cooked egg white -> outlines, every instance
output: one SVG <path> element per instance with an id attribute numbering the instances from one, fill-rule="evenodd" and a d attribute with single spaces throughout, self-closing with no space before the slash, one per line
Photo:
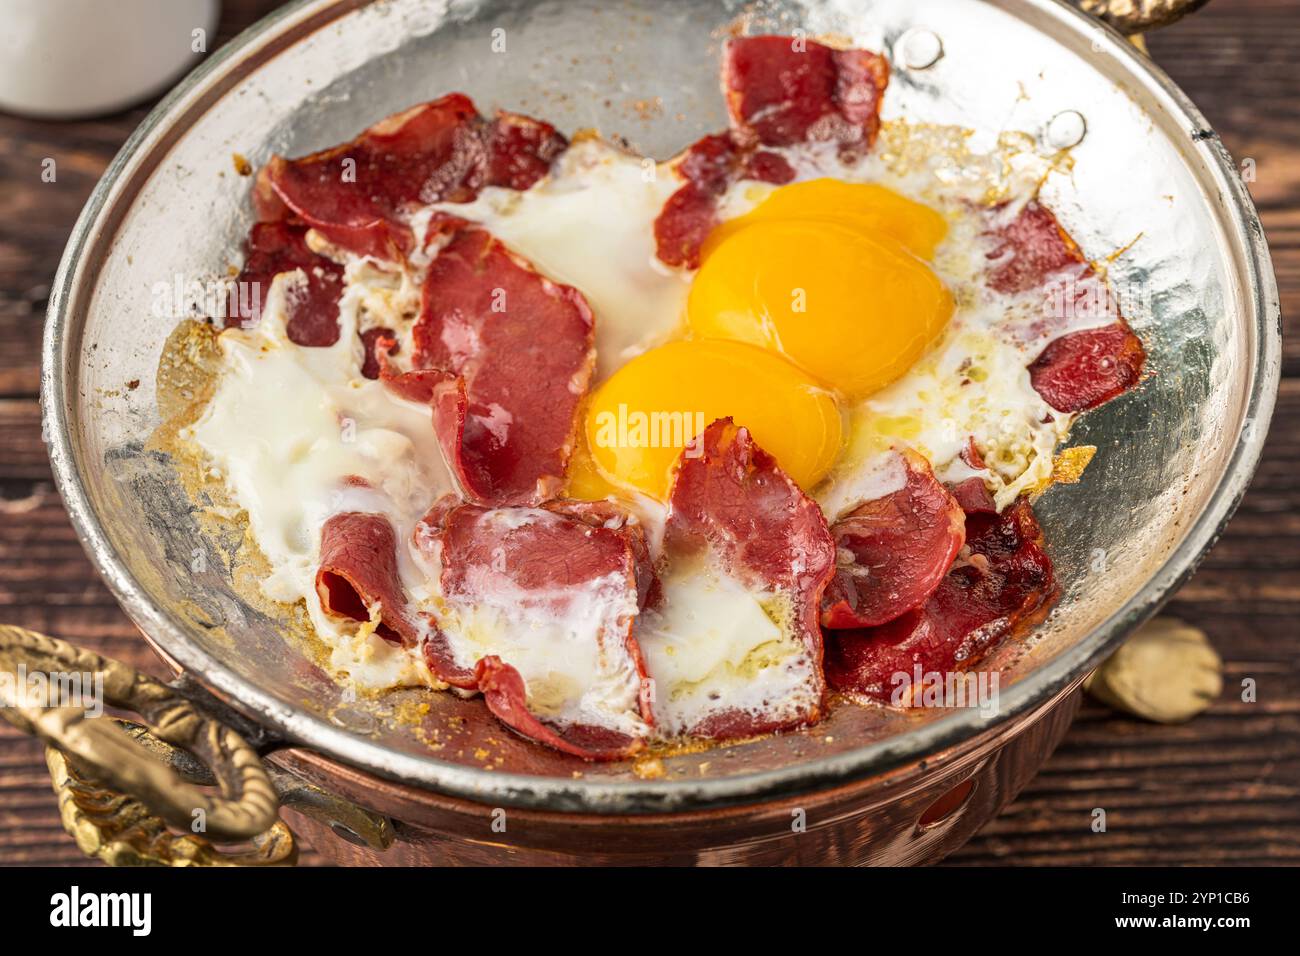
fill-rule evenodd
<path id="1" fill-rule="evenodd" d="M 816 666 L 803 643 L 790 633 L 788 601 L 780 594 L 754 590 L 712 567 L 691 566 L 676 569 L 662 580 L 664 599 L 658 608 L 645 612 L 636 632 L 653 686 L 653 704 L 658 734 L 667 738 L 682 736 L 711 717 L 733 710 L 780 720 L 795 719 L 817 703 Z"/>
<path id="2" fill-rule="evenodd" d="M 230 329 L 218 336 L 225 363 L 213 397 L 199 418 L 180 436 L 193 442 L 247 516 L 250 531 L 272 570 L 261 586 L 267 598 L 289 604 L 304 602 L 317 633 L 336 650 L 331 664 L 363 687 L 382 687 L 423 682 L 423 662 L 371 633 L 323 613 L 315 588 L 322 525 L 334 513 L 356 510 L 387 515 L 400 541 L 406 541 L 434 498 L 453 487 L 432 430 L 429 407 L 401 400 L 382 384 L 361 376 L 362 350 L 356 335 L 359 311 L 373 292 L 363 283 L 351 283 L 340 305 L 341 334 L 334 347 L 302 348 L 287 340 L 285 303 L 305 277 L 297 272 L 279 275 L 270 287 L 260 323 L 248 330 Z M 415 594 L 428 588 L 425 577 L 406 548 L 399 548 L 399 567 L 405 586 Z M 361 478 L 371 487 L 358 487 L 351 478 Z"/>

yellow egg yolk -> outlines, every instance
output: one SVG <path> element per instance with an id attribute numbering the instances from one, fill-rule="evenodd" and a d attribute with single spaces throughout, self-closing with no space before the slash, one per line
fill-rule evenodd
<path id="1" fill-rule="evenodd" d="M 937 340 L 955 310 L 952 295 L 930 267 L 893 236 L 906 231 L 902 222 L 886 231 L 869 218 L 857 222 L 850 207 L 843 216 L 808 219 L 760 215 L 727 231 L 710 250 L 694 280 L 688 299 L 688 322 L 698 337 L 738 340 L 778 351 L 811 375 L 850 398 L 866 397 L 903 375 Z M 926 225 L 907 241 L 932 253 L 935 230 Z M 757 208 L 759 212 L 775 201 L 784 209 L 783 187 Z M 916 204 L 897 196 L 900 203 Z"/>
<path id="2" fill-rule="evenodd" d="M 740 342 L 716 340 L 689 340 L 670 343 L 635 357 L 600 386 L 588 406 L 585 425 L 587 449 L 599 475 L 615 484 L 666 501 L 678 456 L 695 452 L 687 445 L 714 420 L 729 416 L 750 430 L 755 441 L 804 489 L 809 489 L 827 473 L 841 448 L 841 417 L 834 398 L 812 378 L 778 354 Z M 571 480 L 571 493 L 594 495 L 601 488 L 579 457 L 578 480 Z"/>
<path id="3" fill-rule="evenodd" d="M 881 234 L 893 239 L 914 255 L 925 260 L 932 259 L 936 248 L 947 234 L 947 223 L 941 214 L 886 187 L 870 183 L 850 183 L 824 178 L 794 183 L 774 189 L 750 212 L 721 223 L 709 235 L 702 248 L 703 260 L 728 236 L 754 222 L 776 219 L 835 222 L 854 229 Z"/>
<path id="4" fill-rule="evenodd" d="M 577 500 L 596 501 L 609 497 L 621 495 L 626 489 L 609 481 L 599 470 L 591 453 L 584 428 L 577 441 L 567 467 L 567 484 L 564 496 Z"/>

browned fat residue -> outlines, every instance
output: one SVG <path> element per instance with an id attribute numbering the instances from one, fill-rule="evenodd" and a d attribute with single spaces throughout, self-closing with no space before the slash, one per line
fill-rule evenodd
<path id="1" fill-rule="evenodd" d="M 661 779 L 666 775 L 666 770 L 663 762 L 660 758 L 651 756 L 637 758 L 633 766 L 633 772 L 638 778 L 646 780 Z"/>
<path id="2" fill-rule="evenodd" d="M 193 516 L 205 540 L 215 543 L 209 551 L 221 561 L 234 591 L 251 606 L 277 622 L 282 633 L 296 645 L 309 660 L 324 668 L 330 657 L 330 649 L 316 634 L 304 603 L 286 605 L 264 597 L 260 584 L 271 572 L 271 566 L 253 538 L 246 513 L 230 495 L 221 476 L 205 463 L 202 453 L 188 437 L 188 430 L 197 422 L 213 396 L 223 366 L 218 331 L 204 322 L 188 319 L 179 323 L 165 342 L 159 360 L 156 379 L 156 403 L 162 420 L 146 444 L 146 450 L 166 455 L 178 480 L 195 507 Z M 218 627 L 207 633 L 222 636 L 225 629 Z"/>

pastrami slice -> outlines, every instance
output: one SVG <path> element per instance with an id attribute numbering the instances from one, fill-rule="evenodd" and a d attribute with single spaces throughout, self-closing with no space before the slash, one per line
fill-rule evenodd
<path id="1" fill-rule="evenodd" d="M 556 496 L 561 487 L 576 438 L 579 408 L 595 368 L 594 321 L 589 305 L 576 289 L 549 281 L 483 229 L 468 227 L 454 232 L 432 262 L 424 283 L 420 316 L 413 330 L 415 371 L 435 369 L 448 374 L 430 387 L 435 429 L 448 461 L 467 499 L 485 505 L 532 505 Z"/>
<path id="2" fill-rule="evenodd" d="M 472 200 L 484 186 L 494 185 L 523 190 L 541 178 L 568 143 L 551 125 L 515 114 L 501 113 L 493 120 L 483 118 L 469 97 L 456 92 L 388 117 L 345 144 L 291 161 L 276 155 L 260 173 L 256 196 L 265 215 L 296 216 L 336 245 L 356 254 L 397 261 L 412 252 L 417 241 L 407 220 L 411 208 L 440 201 L 463 202 Z"/>
<path id="3" fill-rule="evenodd" d="M 712 423 L 680 459 L 670 498 L 661 571 L 662 600 L 643 614 L 637 630 L 653 683 L 656 720 L 664 734 L 727 738 L 765 733 L 815 722 L 821 715 L 824 685 L 818 611 L 821 594 L 834 571 L 835 547 L 821 511 L 753 440 L 748 431 L 726 418 Z"/>
<path id="4" fill-rule="evenodd" d="M 629 755 L 641 746 L 654 718 L 644 694 L 645 669 L 632 627 L 640 610 L 639 583 L 650 570 L 638 566 L 644 555 L 632 524 L 596 523 L 564 513 L 563 507 L 487 507 L 444 500 L 436 504 L 417 529 L 415 545 L 440 567 L 438 609 L 439 643 L 425 651 L 462 672 L 471 671 L 491 710 L 515 730 L 552 747 L 593 760 Z"/>
<path id="5" fill-rule="evenodd" d="M 903 487 L 885 496 L 864 503 L 834 523 L 831 529 L 837 548 L 837 570 L 822 599 L 822 626 L 835 629 L 872 627 L 884 624 L 923 604 L 941 583 L 965 539 L 965 515 L 957 499 L 935 479 L 928 462 L 916 452 L 903 452 L 905 482 Z"/>
<path id="6" fill-rule="evenodd" d="M 967 542 L 958 560 L 925 604 L 880 627 L 827 632 L 826 676 L 833 689 L 857 698 L 910 707 L 918 670 L 926 680 L 933 674 L 946 683 L 947 675 L 968 669 L 994 644 L 1047 605 L 1055 591 L 1052 563 L 1044 550 L 1041 530 L 1028 501 L 1021 498 L 1000 515 L 978 512 L 967 516 Z"/>
<path id="7" fill-rule="evenodd" d="M 1132 388 L 1140 379 L 1145 360 L 1145 351 L 1140 341 L 1126 324 L 1118 322 L 1110 325 L 1068 333 L 1050 342 L 1029 367 L 1031 385 L 1052 407 L 1065 412 L 1077 412 L 1094 408 Z"/>
<path id="8" fill-rule="evenodd" d="M 789 146 L 808 141 L 829 141 L 848 151 L 863 151 L 873 144 L 879 129 L 879 106 L 889 79 L 888 61 L 876 53 L 858 49 L 835 49 L 800 36 L 756 36 L 729 39 L 723 53 L 723 85 L 734 128 L 766 146 Z"/>

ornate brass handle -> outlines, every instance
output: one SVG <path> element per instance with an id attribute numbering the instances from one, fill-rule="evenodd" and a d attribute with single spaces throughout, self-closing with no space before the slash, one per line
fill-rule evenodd
<path id="1" fill-rule="evenodd" d="M 292 833 L 278 818 L 279 798 L 258 754 L 238 733 L 201 711 L 172 688 L 121 663 L 22 628 L 0 624 L 0 714 L 13 725 L 44 740 L 63 822 L 83 850 L 112 864 L 217 865 L 292 863 L 297 859 Z M 210 768 L 218 793 L 205 792 L 141 746 L 142 733 L 127 735 L 121 722 L 101 715 L 104 703 L 140 714 L 157 741 L 190 752 Z M 211 841 L 251 840 L 255 849 L 242 853 L 222 853 L 211 846 Z M 174 836 L 168 825 L 188 832 Z"/>
<path id="2" fill-rule="evenodd" d="M 1136 36 L 1171 24 L 1205 5 L 1209 0 L 1073 0 L 1079 8 L 1108 23 L 1126 36 Z"/>
<path id="3" fill-rule="evenodd" d="M 165 865 L 172 866 L 218 866 L 293 865 L 297 859 L 297 849 L 292 831 L 278 818 L 270 828 L 252 838 L 252 849 L 223 852 L 207 840 L 194 834 L 176 834 L 170 831 L 162 819 L 138 800 L 112 791 L 81 775 L 66 755 L 54 746 L 46 746 L 46 757 L 64 828 L 73 836 L 83 853 L 100 859 L 111 866 Z"/>

